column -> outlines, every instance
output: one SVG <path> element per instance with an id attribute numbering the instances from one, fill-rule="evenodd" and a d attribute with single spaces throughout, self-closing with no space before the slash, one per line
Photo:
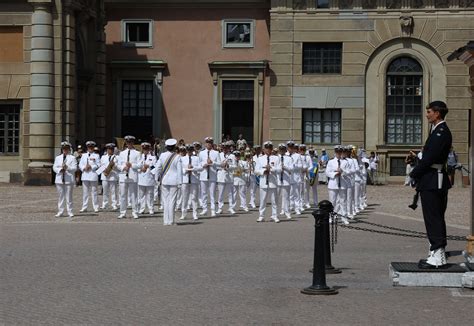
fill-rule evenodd
<path id="1" fill-rule="evenodd" d="M 30 99 L 30 123 L 29 146 L 29 158 L 31 161 L 28 167 L 42 166 L 43 163 L 51 162 L 54 157 L 54 67 L 53 44 L 53 20 L 50 1 L 31 1 L 34 8 L 32 16 L 31 39 L 31 76 Z"/>

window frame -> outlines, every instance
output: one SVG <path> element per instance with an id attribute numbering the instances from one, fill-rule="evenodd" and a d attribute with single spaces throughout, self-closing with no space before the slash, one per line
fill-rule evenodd
<path id="1" fill-rule="evenodd" d="M 18 112 L 18 136 L 16 144 L 18 149 L 18 151 L 14 152 L 0 152 L 0 157 L 11 156 L 19 156 L 20 154 L 21 149 L 22 123 L 22 104 L 17 102 L 0 102 L 0 108 L 3 107 L 15 107 L 15 108 Z M 7 149 L 8 147 L 8 125 L 7 127 L 4 132 L 5 132 L 7 136 L 5 139 L 6 143 L 5 144 Z M 2 112 L 4 111 L 0 109 L 0 113 L 6 115 L 6 114 Z"/>
<path id="2" fill-rule="evenodd" d="M 418 59 L 410 56 L 403 55 L 393 58 L 387 66 L 385 73 L 384 92 L 385 111 L 384 114 L 384 143 L 391 146 L 418 146 L 422 144 L 423 140 L 423 122 L 425 83 L 423 66 Z M 415 62 L 421 71 L 400 72 L 388 71 L 396 61 L 402 59 L 408 59 Z M 396 94 L 396 89 L 403 89 L 403 93 L 407 90 L 407 86 L 406 82 L 408 78 L 418 78 L 421 84 L 419 88 L 420 94 L 404 94 L 400 95 Z M 417 118 L 421 121 L 419 125 L 411 124 L 410 126 L 415 130 L 419 126 L 419 142 L 408 142 L 406 141 L 409 136 L 407 118 L 413 119 Z M 389 117 L 401 118 L 403 127 L 400 134 L 395 128 L 394 132 L 390 133 L 389 122 Z M 389 141 L 389 134 L 397 135 L 401 134 L 403 138 L 403 142 Z M 392 85 L 388 85 L 392 77 L 402 78 L 403 82 L 401 86 L 396 84 Z M 419 106 L 420 113 L 410 113 L 407 109 L 411 106 L 414 111 L 416 106 Z M 388 112 L 401 105 L 402 112 Z M 421 104 L 415 104 L 415 96 L 419 97 Z M 414 100 L 410 103 L 406 104 L 407 100 L 411 95 Z M 395 94 L 389 94 L 388 88 L 394 89 Z M 413 137 L 417 137 L 417 133 L 415 131 L 411 132 Z M 393 98 L 392 102 L 396 104 L 389 103 L 389 97 Z M 416 90 L 415 83 L 410 86 Z M 400 99 L 402 104 L 397 104 Z"/>
<path id="3" fill-rule="evenodd" d="M 302 42 L 301 49 L 301 74 L 304 76 L 308 76 L 331 75 L 338 75 L 336 76 L 342 75 L 343 59 L 343 54 L 344 46 L 343 42 Z M 333 45 L 335 44 L 340 45 L 340 59 L 338 72 L 305 72 L 305 45 L 319 45 L 322 47 L 325 45 L 330 45 L 328 44 Z M 321 61 L 320 66 L 322 69 L 324 66 L 323 57 L 321 57 Z"/>
<path id="4" fill-rule="evenodd" d="M 236 48 L 254 48 L 255 46 L 256 23 L 255 19 L 223 19 L 221 23 L 222 37 L 222 48 L 224 49 L 231 48 L 229 49 Z M 240 43 L 227 43 L 227 25 L 232 24 L 239 24 L 250 23 L 250 41 L 248 44 Z"/>
<path id="5" fill-rule="evenodd" d="M 389 158 L 390 160 L 390 168 L 389 175 L 392 177 L 402 177 L 406 176 L 406 168 L 405 157 L 395 156 Z M 393 174 L 393 172 L 397 172 L 394 170 L 398 167 L 400 171 L 398 172 L 401 174 Z M 403 163 L 399 166 L 396 166 L 395 161 L 401 162 Z"/>
<path id="6" fill-rule="evenodd" d="M 152 48 L 153 46 L 153 29 L 154 24 L 152 19 L 123 19 L 121 22 L 122 38 L 122 42 L 123 46 L 128 47 L 145 47 Z M 131 42 L 127 40 L 127 25 L 130 24 L 135 24 L 133 23 L 137 24 L 148 23 L 149 33 L 149 41 L 147 42 Z"/>
<path id="7" fill-rule="evenodd" d="M 302 125 L 302 130 L 301 128 L 302 136 L 301 138 L 303 143 L 309 144 L 324 145 L 336 145 L 342 142 L 342 108 L 302 108 L 302 120 L 301 118 Z M 311 138 L 312 142 L 306 142 L 305 137 L 305 133 L 317 133 L 314 131 L 306 131 L 305 126 L 306 122 L 305 118 L 306 114 L 304 113 L 309 111 L 311 111 L 312 118 L 311 122 L 315 122 L 314 117 L 315 111 L 320 111 L 321 120 L 320 121 L 320 134 L 318 142 L 314 142 L 316 136 L 312 135 Z M 325 132 L 324 131 L 324 122 L 327 121 L 323 119 L 325 110 L 331 112 L 331 142 L 325 142 L 324 139 Z M 339 131 L 333 131 L 333 122 L 336 121 L 332 119 L 335 112 L 339 112 Z M 338 141 L 334 140 L 334 134 L 338 133 Z"/>

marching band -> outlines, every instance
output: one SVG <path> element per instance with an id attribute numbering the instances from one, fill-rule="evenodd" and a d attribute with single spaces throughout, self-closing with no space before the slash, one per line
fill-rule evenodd
<path id="1" fill-rule="evenodd" d="M 231 215 L 236 214 L 237 201 L 241 211 L 248 212 L 250 208 L 257 209 L 256 198 L 259 193 L 258 222 L 264 222 L 267 202 L 271 203 L 270 219 L 276 223 L 280 222 L 279 216 L 289 219 L 318 204 L 318 187 L 327 180 L 328 194 L 338 218 L 331 222 L 347 223 L 367 207 L 366 193 L 368 160 L 363 149 L 357 150 L 355 146 L 334 146 L 334 156 L 331 160 L 324 150 L 320 159 L 316 150 L 294 142 L 280 143 L 275 149 L 271 141 L 265 142 L 262 147 L 257 145 L 252 148 L 246 144 L 235 151 L 234 141 L 228 141 L 216 146 L 212 137 L 206 137 L 203 150 L 199 142 L 178 146 L 176 139 L 168 139 L 164 144 L 165 150 L 146 142 L 141 144 L 141 153 L 135 149 L 135 136 L 125 136 L 125 148 L 119 152 L 114 143 L 105 144 L 105 153 L 101 157 L 93 151 L 97 144 L 92 141 L 86 142 L 87 151 L 78 158 L 71 155 L 72 146 L 67 142 L 61 142 L 62 153 L 55 160 L 53 169 L 56 174 L 56 186 L 59 197 L 57 218 L 63 216 L 65 205 L 69 217 L 73 217 L 72 196 L 76 170 L 82 171 L 83 201 L 80 212 L 87 211 L 90 196 L 94 212 L 99 212 L 98 191 L 98 181 L 100 176 L 103 192 L 101 209 L 119 210 L 118 219 L 126 218 L 127 208 L 131 208 L 132 218 L 137 219 L 146 212 L 151 215 L 155 214 L 155 202 L 159 201 L 164 225 L 175 225 L 175 212 L 181 211 L 180 221 L 186 219 L 188 210 L 192 210 L 192 219 L 197 220 L 209 212 L 213 217 L 223 213 L 226 199 L 228 203 L 227 212 Z"/>

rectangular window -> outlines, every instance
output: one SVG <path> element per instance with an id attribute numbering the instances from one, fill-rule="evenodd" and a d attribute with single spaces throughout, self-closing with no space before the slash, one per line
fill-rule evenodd
<path id="1" fill-rule="evenodd" d="M 339 144 L 341 141 L 341 109 L 303 109 L 303 115 L 302 138 L 305 144 Z"/>
<path id="2" fill-rule="evenodd" d="M 123 44 L 127 46 L 144 47 L 152 47 L 152 20 L 122 20 L 122 38 Z"/>
<path id="3" fill-rule="evenodd" d="M 401 158 L 394 157 L 390 158 L 390 176 L 405 176 L 406 174 L 406 167 L 405 158 Z"/>
<path id="4" fill-rule="evenodd" d="M 20 105 L 0 105 L 0 154 L 19 154 L 19 144 L 20 122 Z"/>
<path id="5" fill-rule="evenodd" d="M 123 81 L 123 85 L 122 114 L 123 117 L 151 117 L 153 110 L 153 81 Z"/>
<path id="6" fill-rule="evenodd" d="M 224 48 L 240 48 L 245 47 L 247 48 L 254 47 L 254 40 L 255 20 L 224 20 L 222 24 L 222 40 Z"/>
<path id="7" fill-rule="evenodd" d="M 325 9 L 329 8 L 329 0 L 316 0 L 316 5 L 318 9 Z"/>
<path id="8" fill-rule="evenodd" d="M 342 54 L 342 43 L 303 43 L 303 74 L 341 74 Z"/>

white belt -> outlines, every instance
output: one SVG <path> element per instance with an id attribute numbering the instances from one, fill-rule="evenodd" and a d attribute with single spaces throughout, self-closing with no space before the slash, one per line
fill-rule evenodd
<path id="1" fill-rule="evenodd" d="M 429 167 L 436 169 L 438 173 L 438 189 L 442 189 L 443 177 L 442 168 L 443 170 L 444 164 L 433 164 Z"/>

